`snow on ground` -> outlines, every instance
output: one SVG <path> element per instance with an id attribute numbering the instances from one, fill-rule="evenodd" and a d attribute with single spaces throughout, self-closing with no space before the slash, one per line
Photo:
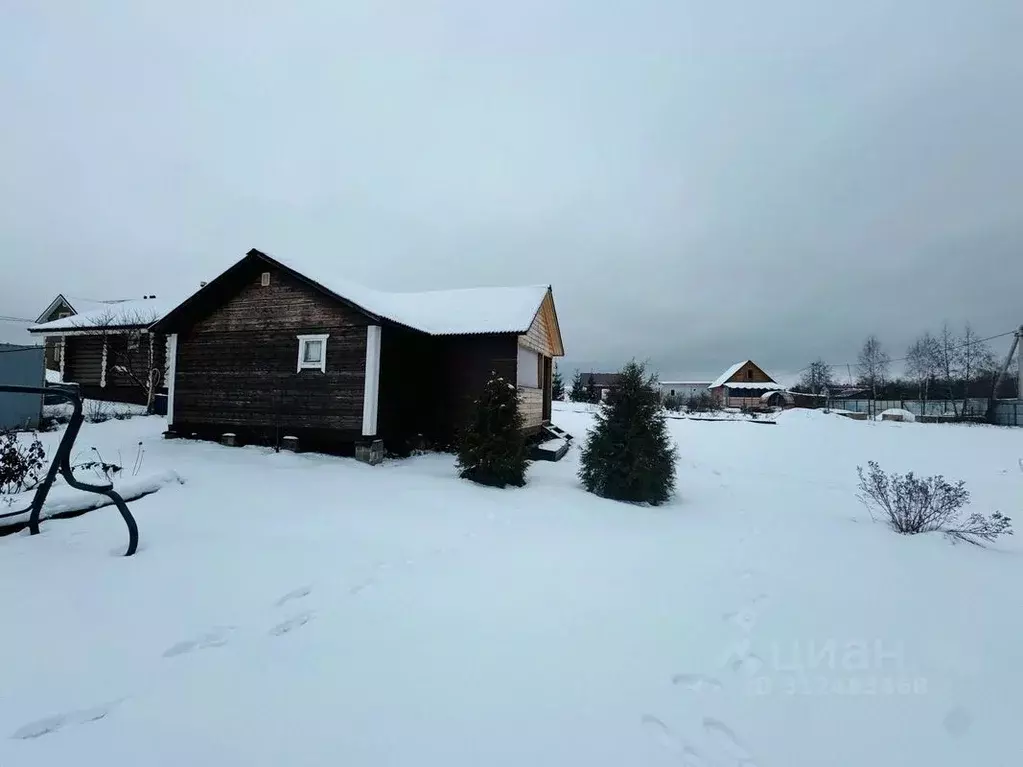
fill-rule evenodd
<path id="1" fill-rule="evenodd" d="M 501 491 L 456 480 L 451 456 L 431 455 L 370 467 L 350 460 L 160 439 L 164 421 L 154 416 L 85 426 L 79 445 L 132 455 L 140 438 L 146 445 L 145 471 L 175 471 L 187 480 L 131 504 L 143 537 L 138 556 L 122 558 L 126 530 L 113 508 L 44 524 L 43 535 L 0 538 L 0 651 L 7 660 L 0 689 L 0 765 L 444 765 L 701 765 L 777 767 L 1009 764 L 1018 750 L 1016 718 L 1023 705 L 1023 619 L 1016 587 L 1023 574 L 1023 546 L 1013 538 L 987 549 L 951 544 L 940 536 L 900 537 L 872 521 L 855 497 L 856 465 L 875 458 L 886 468 L 962 477 L 973 492 L 975 510 L 1015 512 L 1020 502 L 1023 431 L 986 427 L 854 421 L 818 412 L 788 411 L 769 427 L 742 422 L 669 421 L 680 448 L 678 498 L 656 509 L 599 500 L 581 490 L 574 475 L 589 413 L 556 404 L 554 420 L 578 438 L 562 462 L 533 464 L 527 487 Z"/>

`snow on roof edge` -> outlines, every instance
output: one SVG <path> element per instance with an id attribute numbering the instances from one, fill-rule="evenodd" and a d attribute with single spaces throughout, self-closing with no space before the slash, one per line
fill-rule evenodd
<path id="1" fill-rule="evenodd" d="M 549 291 L 550 285 L 533 285 L 444 289 L 424 291 L 390 292 L 371 288 L 336 277 L 325 279 L 317 271 L 257 250 L 248 254 L 263 256 L 289 270 L 310 280 L 368 313 L 431 335 L 476 335 L 490 333 L 522 333 L 527 332 Z"/>
<path id="2" fill-rule="evenodd" d="M 746 364 L 753 361 L 748 359 L 740 362 L 736 363 L 731 366 L 715 380 L 709 384 L 709 388 L 715 388 L 723 385 L 740 369 Z"/>
<path id="3" fill-rule="evenodd" d="M 44 323 L 37 323 L 28 327 L 29 333 L 40 333 L 66 331 L 81 331 L 138 327 L 147 327 L 161 318 L 179 303 L 163 299 L 129 299 L 117 301 L 104 302 L 102 307 Z"/>

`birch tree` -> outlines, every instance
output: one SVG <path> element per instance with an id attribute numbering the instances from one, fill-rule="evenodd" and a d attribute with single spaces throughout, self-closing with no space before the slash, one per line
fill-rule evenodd
<path id="1" fill-rule="evenodd" d="M 994 356 L 984 340 L 979 337 L 967 322 L 960 340 L 956 358 L 958 375 L 963 381 L 962 413 L 966 415 L 968 407 L 970 383 L 984 371 L 990 371 L 995 365 Z"/>
<path id="2" fill-rule="evenodd" d="M 833 372 L 831 366 L 819 357 L 809 365 L 803 373 L 799 382 L 799 387 L 811 394 L 820 395 L 834 386 Z"/>
<path id="3" fill-rule="evenodd" d="M 872 399 L 877 399 L 877 389 L 885 384 L 890 366 L 890 357 L 883 348 L 879 339 L 874 335 L 869 335 L 858 355 L 857 373 L 862 384 L 870 388 Z"/>
<path id="4" fill-rule="evenodd" d="M 946 321 L 942 327 L 941 331 L 936 340 L 938 376 L 941 380 L 948 400 L 952 403 L 954 415 L 959 416 L 958 406 L 955 400 L 955 393 L 954 389 L 958 366 L 957 346 L 958 340 Z"/>
<path id="5" fill-rule="evenodd" d="M 906 353 L 906 370 L 908 377 L 916 383 L 922 403 L 922 413 L 926 414 L 930 388 L 932 382 L 938 375 L 940 371 L 940 348 L 938 340 L 932 336 L 929 332 L 925 332 L 911 344 Z"/>

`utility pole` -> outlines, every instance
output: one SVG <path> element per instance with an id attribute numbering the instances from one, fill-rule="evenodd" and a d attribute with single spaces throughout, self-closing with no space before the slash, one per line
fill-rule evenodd
<path id="1" fill-rule="evenodd" d="M 1023 400 L 1023 324 L 1018 329 L 1016 335 L 1017 369 L 1017 399 Z"/>
<path id="2" fill-rule="evenodd" d="M 1012 361 L 1013 355 L 1017 354 L 1017 400 L 1023 400 L 1023 325 L 1020 325 L 1014 335 L 1013 341 L 1003 363 L 993 381 L 988 407 L 988 420 L 993 421 L 996 403 L 996 399 L 998 388 Z"/>

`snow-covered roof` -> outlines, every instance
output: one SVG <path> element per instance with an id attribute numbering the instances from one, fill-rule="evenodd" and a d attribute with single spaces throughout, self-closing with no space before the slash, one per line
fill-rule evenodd
<path id="1" fill-rule="evenodd" d="M 752 360 L 743 360 L 732 365 L 723 373 L 719 377 L 709 384 L 709 388 L 715 388 L 723 385 L 746 364 Z"/>
<path id="2" fill-rule="evenodd" d="M 722 373 L 719 377 L 709 384 L 709 388 L 716 388 L 724 385 L 744 366 L 748 364 L 757 365 L 751 360 L 747 359 L 740 362 L 735 363 Z M 777 388 L 782 389 L 786 387 L 775 384 L 765 386 L 759 384 L 754 387 L 747 386 L 746 388 Z M 729 383 L 729 388 L 739 388 L 737 384 Z"/>
<path id="3" fill-rule="evenodd" d="M 528 330 L 549 289 L 548 285 L 536 285 L 512 287 L 486 287 L 418 292 L 389 292 L 368 288 L 336 276 L 319 267 L 285 261 L 275 256 L 268 256 L 274 261 L 318 283 L 331 292 L 351 302 L 369 313 L 433 335 L 454 335 L 488 333 L 524 332 Z"/>
<path id="4" fill-rule="evenodd" d="M 44 323 L 32 325 L 27 329 L 32 333 L 51 333 L 61 331 L 73 331 L 100 330 L 106 328 L 145 327 L 159 319 L 178 303 L 158 298 L 149 299 L 132 299 L 103 302 L 94 302 L 88 311 L 81 311 L 74 315 Z M 78 304 L 71 304 L 77 309 Z"/>
<path id="5" fill-rule="evenodd" d="M 382 292 L 347 283 L 334 282 L 324 285 L 334 292 L 373 314 L 433 335 L 450 335 L 511 332 L 522 333 L 528 330 L 548 290 L 547 286 L 493 287 L 417 292 Z"/>
<path id="6" fill-rule="evenodd" d="M 780 390 L 786 390 L 783 385 L 772 382 L 754 382 L 731 382 L 724 384 L 728 389 L 745 390 L 765 390 L 769 391 Z"/>
<path id="7" fill-rule="evenodd" d="M 38 316 L 35 322 L 40 323 L 55 310 L 63 304 L 69 307 L 72 314 L 78 314 L 102 307 L 105 302 L 58 294 L 42 313 Z"/>

